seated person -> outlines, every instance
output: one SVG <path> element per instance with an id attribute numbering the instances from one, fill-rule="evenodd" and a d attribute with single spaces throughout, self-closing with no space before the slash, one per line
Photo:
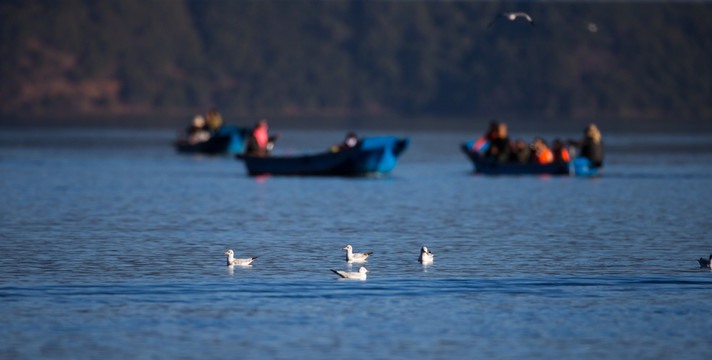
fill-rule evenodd
<path id="1" fill-rule="evenodd" d="M 571 160 L 569 152 L 559 139 L 555 139 L 552 144 L 552 149 L 554 162 L 561 163 L 567 163 Z"/>
<path id="2" fill-rule="evenodd" d="M 584 137 L 581 141 L 569 140 L 568 143 L 575 146 L 580 147 L 580 156 L 589 159 L 594 166 L 603 166 L 603 160 L 604 156 L 601 138 L 601 133 L 595 124 L 589 124 L 584 130 Z"/>
<path id="3" fill-rule="evenodd" d="M 553 153 L 549 148 L 546 142 L 541 138 L 536 137 L 533 146 L 535 152 L 533 156 L 535 162 L 539 164 L 545 164 L 552 163 L 554 160 Z"/>
<path id="4" fill-rule="evenodd" d="M 532 152 L 530 147 L 521 139 L 517 139 L 514 145 L 513 150 L 510 156 L 510 161 L 513 162 L 522 164 L 530 162 Z"/>
<path id="5" fill-rule="evenodd" d="M 206 121 L 207 129 L 212 133 L 216 133 L 218 129 L 222 126 L 223 122 L 221 114 L 214 108 L 210 108 L 206 115 Z"/>
<path id="6" fill-rule="evenodd" d="M 486 156 L 494 158 L 498 162 L 508 162 L 511 150 L 511 145 L 508 137 L 506 124 L 500 122 L 497 126 L 497 130 L 496 134 L 490 141 L 490 147 L 486 152 Z"/>
<path id="7" fill-rule="evenodd" d="M 354 147 L 358 144 L 359 140 L 357 136 L 354 132 L 350 132 L 346 137 L 342 145 L 342 148 L 349 148 Z"/>
<path id="8" fill-rule="evenodd" d="M 191 126 L 186 130 L 187 138 L 187 143 L 192 145 L 208 141 L 211 137 L 209 132 L 205 128 L 205 121 L 202 115 L 196 115 L 193 120 Z"/>
<path id="9" fill-rule="evenodd" d="M 498 133 L 499 123 L 492 121 L 489 125 L 487 132 L 474 143 L 472 150 L 479 152 L 485 152 L 489 150 L 490 144 L 492 140 L 498 137 Z"/>
<path id="10" fill-rule="evenodd" d="M 267 156 L 274 146 L 274 141 L 279 138 L 279 134 L 269 137 L 267 119 L 260 119 L 255 125 L 248 141 L 246 153 L 253 156 Z"/>
<path id="11" fill-rule="evenodd" d="M 355 147 L 359 142 L 358 136 L 353 132 L 349 132 L 346 136 L 344 140 L 341 145 L 335 145 L 331 147 L 331 151 L 334 152 L 346 149 Z"/>

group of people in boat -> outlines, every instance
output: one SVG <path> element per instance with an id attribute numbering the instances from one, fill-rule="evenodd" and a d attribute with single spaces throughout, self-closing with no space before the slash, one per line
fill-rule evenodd
<path id="1" fill-rule="evenodd" d="M 584 131 L 584 137 L 580 140 L 571 140 L 563 141 L 559 139 L 555 139 L 550 147 L 546 140 L 537 136 L 532 143 L 528 144 L 520 139 L 513 141 L 509 140 L 507 125 L 501 122 L 491 122 L 486 133 L 474 143 L 472 150 L 478 152 L 487 158 L 500 163 L 538 164 L 567 163 L 572 160 L 572 155 L 569 150 L 568 146 L 579 148 L 579 156 L 586 158 L 595 166 L 599 167 L 603 165 L 603 149 L 600 132 L 595 124 L 589 124 Z"/>
<path id="2" fill-rule="evenodd" d="M 215 135 L 223 123 L 222 117 L 218 110 L 214 108 L 209 109 L 205 115 L 200 114 L 195 115 L 190 125 L 186 128 L 183 140 L 189 145 L 194 145 L 208 141 L 211 137 Z"/>
<path id="3" fill-rule="evenodd" d="M 249 137 L 246 149 L 246 154 L 254 156 L 267 156 L 274 147 L 274 141 L 278 139 L 280 135 L 278 134 L 270 136 L 268 132 L 268 127 L 267 120 L 263 118 L 256 123 Z M 332 146 L 330 149 L 331 152 L 335 152 L 355 147 L 360 141 L 355 132 L 349 132 L 341 144 Z"/>
<path id="4" fill-rule="evenodd" d="M 179 143 L 184 143 L 190 145 L 195 145 L 206 142 L 217 135 L 220 129 L 223 125 L 223 120 L 219 111 L 214 108 L 210 108 L 205 115 L 195 115 L 191 123 L 180 137 Z M 270 136 L 268 130 L 268 124 L 266 119 L 262 118 L 256 122 L 250 132 L 247 140 L 246 153 L 251 155 L 260 156 L 264 156 L 268 154 L 274 146 L 274 141 L 279 138 L 279 134 Z"/>
<path id="5" fill-rule="evenodd" d="M 559 139 L 553 140 L 551 147 L 542 137 L 536 137 L 531 144 L 527 144 L 521 138 L 512 142 L 508 136 L 508 128 L 505 123 L 492 121 L 484 135 L 475 142 L 472 149 L 487 158 L 500 163 L 531 164 L 569 163 L 573 157 L 568 148 L 579 148 L 579 156 L 588 159 L 593 166 L 599 167 L 603 165 L 603 148 L 601 140 L 601 133 L 595 124 L 589 124 L 584 130 L 584 137 L 579 140 L 571 140 L 563 141 Z M 191 124 L 185 131 L 185 142 L 192 145 L 208 141 L 215 135 L 223 124 L 222 116 L 216 108 L 212 108 L 204 115 L 196 115 Z M 254 156 L 266 156 L 274 148 L 274 143 L 280 135 L 269 135 L 267 119 L 262 118 L 255 123 L 249 134 L 245 153 Z M 341 144 L 332 146 L 330 150 L 334 152 L 354 147 L 359 143 L 359 139 L 355 133 L 349 132 Z"/>
<path id="6" fill-rule="evenodd" d="M 192 122 L 185 130 L 178 142 L 185 143 L 189 145 L 195 145 L 206 142 L 218 134 L 220 128 L 223 124 L 222 116 L 216 108 L 212 108 L 204 115 L 195 115 Z M 247 141 L 245 149 L 245 154 L 253 156 L 267 156 L 274 147 L 274 142 L 281 136 L 278 134 L 270 136 L 268 123 L 265 118 L 260 118 L 254 125 L 247 137 Z M 353 132 L 349 132 L 341 144 L 332 146 L 330 150 L 334 152 L 354 147 L 360 142 L 358 136 Z"/>

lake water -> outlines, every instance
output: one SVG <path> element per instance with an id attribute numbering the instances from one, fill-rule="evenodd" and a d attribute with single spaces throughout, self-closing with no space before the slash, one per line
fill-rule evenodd
<path id="1" fill-rule="evenodd" d="M 604 135 L 608 160 L 602 178 L 536 177 L 489 177 L 472 174 L 472 166 L 459 149 L 459 143 L 475 136 L 463 133 L 388 133 L 411 136 L 411 144 L 389 178 L 248 177 L 242 163 L 231 158 L 177 155 L 170 146 L 173 130 L 3 130 L 0 138 L 0 358 L 273 358 L 376 359 L 413 358 L 708 358 L 712 348 L 712 272 L 699 268 L 696 260 L 712 253 L 712 135 Z M 283 131 L 277 148 L 284 153 L 324 149 L 342 139 L 343 132 Z M 345 263 L 343 247 L 350 243 L 356 251 L 374 251 L 366 266 L 370 271 L 367 281 L 340 281 L 329 269 L 357 271 Z M 259 256 L 251 268 L 227 268 L 223 252 L 233 248 L 238 257 Z M 435 255 L 435 264 L 425 267 L 416 262 L 421 245 L 427 245 Z M 576 136 L 580 134 L 545 134 L 547 138 Z"/>

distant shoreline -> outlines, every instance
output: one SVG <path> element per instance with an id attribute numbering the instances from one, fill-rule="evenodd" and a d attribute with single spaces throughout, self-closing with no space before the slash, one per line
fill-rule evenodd
<path id="1" fill-rule="evenodd" d="M 581 120 L 547 119 L 505 119 L 421 116 L 417 117 L 399 117 L 395 116 L 373 117 L 366 116 L 360 117 L 284 117 L 267 117 L 272 129 L 304 129 L 337 130 L 438 131 L 451 131 L 484 132 L 490 121 L 505 121 L 513 132 L 568 132 L 578 133 L 589 122 L 597 123 L 603 131 L 611 133 L 712 133 L 712 121 L 703 119 L 688 121 L 653 119 L 620 119 L 591 121 Z M 83 128 L 159 128 L 180 130 L 189 124 L 190 115 L 182 116 L 171 115 L 159 116 L 132 115 L 110 116 L 85 116 L 76 116 L 0 117 L 0 128 L 51 128 L 60 127 Z M 225 124 L 249 127 L 259 118 L 232 118 L 228 115 L 223 114 Z"/>

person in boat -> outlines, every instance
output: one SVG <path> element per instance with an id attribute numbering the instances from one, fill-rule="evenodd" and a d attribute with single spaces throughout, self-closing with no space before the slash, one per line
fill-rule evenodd
<path id="1" fill-rule="evenodd" d="M 223 125 L 223 120 L 221 115 L 219 111 L 215 108 L 208 109 L 206 116 L 206 122 L 207 128 L 211 133 L 215 134 L 219 128 Z"/>
<path id="2" fill-rule="evenodd" d="M 263 118 L 256 123 L 249 138 L 246 151 L 248 155 L 257 156 L 267 156 L 274 146 L 274 141 L 279 138 L 279 134 L 269 137 L 267 120 Z"/>
<path id="3" fill-rule="evenodd" d="M 531 161 L 532 152 L 531 147 L 526 144 L 522 139 L 517 139 L 514 144 L 512 151 L 510 155 L 510 162 L 523 164 L 528 163 Z"/>
<path id="4" fill-rule="evenodd" d="M 586 158 L 595 166 L 599 167 L 603 166 L 603 159 L 604 157 L 603 148 L 600 131 L 595 124 L 589 124 L 584 130 L 584 137 L 581 141 L 569 140 L 568 143 L 580 148 L 580 156 Z"/>
<path id="5" fill-rule="evenodd" d="M 497 162 L 504 163 L 509 161 L 512 146 L 508 137 L 508 132 L 507 125 L 503 123 L 496 123 L 496 132 L 491 135 L 490 146 L 486 152 L 486 156 L 495 159 Z"/>
<path id="6" fill-rule="evenodd" d="M 488 128 L 487 132 L 474 143 L 472 149 L 477 152 L 486 152 L 489 148 L 492 140 L 498 136 L 499 128 L 499 123 L 495 122 L 496 121 L 491 121 Z"/>
<path id="7" fill-rule="evenodd" d="M 204 142 L 208 141 L 211 137 L 209 132 L 205 129 L 205 118 L 201 115 L 196 115 L 193 119 L 192 123 L 186 130 L 186 141 L 189 145 L 193 145 Z"/>
<path id="8" fill-rule="evenodd" d="M 346 136 L 343 142 L 339 146 L 335 145 L 331 147 L 331 152 L 335 152 L 355 147 L 359 143 L 359 139 L 355 132 L 349 132 Z"/>
<path id="9" fill-rule="evenodd" d="M 341 147 L 344 148 L 342 149 L 355 147 L 359 142 L 359 139 L 355 132 L 351 132 L 349 133 L 348 133 Z"/>
<path id="10" fill-rule="evenodd" d="M 535 138 L 533 146 L 534 150 L 533 158 L 535 163 L 542 164 L 546 164 L 554 162 L 554 157 L 552 152 L 549 148 L 545 140 L 539 137 Z"/>
<path id="11" fill-rule="evenodd" d="M 553 161 L 557 163 L 568 163 L 571 159 L 569 152 L 563 144 L 561 140 L 555 139 L 552 144 Z"/>

